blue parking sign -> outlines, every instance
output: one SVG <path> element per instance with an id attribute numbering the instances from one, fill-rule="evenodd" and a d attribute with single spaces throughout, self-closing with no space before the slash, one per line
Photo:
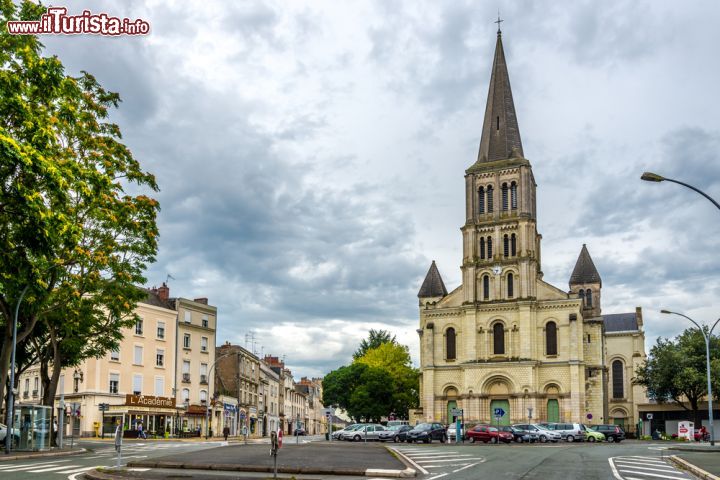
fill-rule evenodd
<path id="1" fill-rule="evenodd" d="M 505 412 L 506 413 L 503 408 L 495 408 L 494 411 L 494 416 L 498 418 L 505 416 Z"/>

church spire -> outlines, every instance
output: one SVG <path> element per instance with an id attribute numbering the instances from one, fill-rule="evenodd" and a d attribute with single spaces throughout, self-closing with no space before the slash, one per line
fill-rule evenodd
<path id="1" fill-rule="evenodd" d="M 478 162 L 490 162 L 515 157 L 522 157 L 523 153 L 521 141 L 505 58 L 502 42 L 502 33 L 500 29 L 500 19 L 498 19 L 498 29 L 496 46 L 490 81 L 489 90 L 478 157 Z"/>
<path id="2" fill-rule="evenodd" d="M 584 243 L 571 276 L 569 283 L 571 287 L 574 285 L 597 283 L 601 285 L 601 278 L 591 258 L 588 249 Z"/>
<path id="3" fill-rule="evenodd" d="M 433 260 L 423 283 L 418 294 L 418 298 L 443 297 L 448 293 L 441 277 L 434 260 Z"/>

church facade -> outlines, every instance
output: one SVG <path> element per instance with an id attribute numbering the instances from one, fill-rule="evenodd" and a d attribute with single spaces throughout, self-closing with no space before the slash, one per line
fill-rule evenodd
<path id="1" fill-rule="evenodd" d="M 498 33 L 478 157 L 465 173 L 465 224 L 461 227 L 463 245 L 462 284 L 448 293 L 435 262 L 431 265 L 419 292 L 421 385 L 419 419 L 452 422 L 454 408 L 461 408 L 466 422 L 509 423 L 533 421 L 597 423 L 619 423 L 630 429 L 637 421 L 637 404 L 646 401 L 643 391 L 630 383 L 635 369 L 645 358 L 641 309 L 629 314 L 601 315 L 601 279 L 584 244 L 565 291 L 542 280 L 541 237 L 537 230 L 536 187 L 531 164 L 524 156 L 500 31 Z M 499 408 L 506 415 L 494 417 Z"/>

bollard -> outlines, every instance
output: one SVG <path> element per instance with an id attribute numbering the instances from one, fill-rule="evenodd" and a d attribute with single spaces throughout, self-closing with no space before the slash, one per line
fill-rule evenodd
<path id="1" fill-rule="evenodd" d="M 271 455 L 273 458 L 273 463 L 274 479 L 277 479 L 277 463 L 278 441 L 278 437 L 276 432 L 272 430 L 270 439 L 271 441 Z"/>
<path id="2" fill-rule="evenodd" d="M 120 468 L 122 459 L 121 456 L 122 439 L 123 433 L 123 423 L 119 423 L 116 429 L 115 436 L 115 448 L 117 452 L 117 460 L 116 464 L 117 468 Z"/>

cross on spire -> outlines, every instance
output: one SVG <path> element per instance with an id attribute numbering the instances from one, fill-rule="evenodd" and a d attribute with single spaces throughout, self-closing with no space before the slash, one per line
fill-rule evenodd
<path id="1" fill-rule="evenodd" d="M 503 21 L 500 17 L 500 11 L 498 10 L 498 20 L 492 23 L 496 23 L 498 26 L 497 34 L 501 34 L 501 25 L 500 25 L 504 20 Z"/>

